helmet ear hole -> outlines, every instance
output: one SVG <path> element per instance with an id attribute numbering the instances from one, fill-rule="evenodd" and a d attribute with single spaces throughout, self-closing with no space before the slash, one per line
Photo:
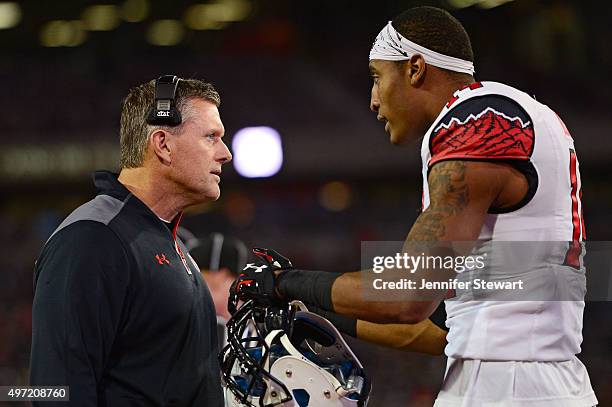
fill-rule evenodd
<path id="1" fill-rule="evenodd" d="M 295 389 L 292 391 L 294 398 L 295 402 L 297 403 L 299 407 L 308 407 L 310 399 L 310 395 L 309 394 L 305 389 Z"/>
<path id="2" fill-rule="evenodd" d="M 319 326 L 315 325 L 311 322 L 303 319 L 296 319 L 293 326 L 293 331 L 290 339 L 292 343 L 298 346 L 305 340 L 311 340 L 325 347 L 331 347 L 335 342 L 335 337 Z"/>

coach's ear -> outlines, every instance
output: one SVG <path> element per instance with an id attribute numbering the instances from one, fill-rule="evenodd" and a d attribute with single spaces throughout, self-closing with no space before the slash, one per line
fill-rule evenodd
<path id="1" fill-rule="evenodd" d="M 405 61 L 405 74 L 410 83 L 413 87 L 417 87 L 421 85 L 425 77 L 426 69 L 427 69 L 425 61 L 422 55 L 418 54 L 413 54 L 409 60 Z"/>
<path id="2" fill-rule="evenodd" d="M 169 144 L 169 134 L 164 130 L 160 129 L 156 129 L 150 136 L 150 142 L 149 144 L 152 151 L 161 163 L 168 166 L 171 162 L 171 147 Z"/>

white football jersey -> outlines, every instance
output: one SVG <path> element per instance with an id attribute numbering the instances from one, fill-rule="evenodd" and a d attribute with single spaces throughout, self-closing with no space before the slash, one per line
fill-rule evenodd
<path id="1" fill-rule="evenodd" d="M 529 182 L 529 193 L 519 204 L 501 211 L 490 211 L 481 230 L 474 254 L 487 252 L 490 256 L 484 271 L 485 278 L 496 280 L 524 279 L 525 292 L 509 292 L 505 298 L 477 294 L 472 290 L 456 290 L 445 302 L 449 332 L 445 354 L 456 359 L 467 359 L 517 361 L 567 361 L 579 353 L 582 340 L 582 321 L 586 283 L 582 260 L 585 231 L 582 215 L 580 174 L 572 137 L 556 113 L 527 94 L 509 86 L 493 82 L 478 82 L 456 92 L 425 135 L 422 146 L 423 176 L 423 211 L 429 206 L 428 174 L 433 165 L 443 160 L 471 160 L 500 161 L 511 163 L 525 175 Z M 460 274 L 459 279 L 474 279 L 479 271 Z"/>

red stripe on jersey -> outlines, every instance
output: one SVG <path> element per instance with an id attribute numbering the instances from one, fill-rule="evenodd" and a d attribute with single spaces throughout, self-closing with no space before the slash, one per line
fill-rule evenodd
<path id="1" fill-rule="evenodd" d="M 471 89 L 469 90 L 474 90 L 482 87 L 483 86 L 481 82 L 474 82 L 474 83 L 467 85 L 463 86 L 458 90 L 461 91 L 467 88 Z M 459 99 L 459 96 L 454 96 L 447 102 L 446 107 L 449 108 Z"/>
<path id="2" fill-rule="evenodd" d="M 481 82 L 476 82 L 472 83 L 467 86 L 470 90 L 474 90 L 482 87 L 483 86 Z"/>
<path id="3" fill-rule="evenodd" d="M 581 205 L 581 212 L 580 216 L 582 227 L 582 240 L 586 240 L 586 231 L 584 215 L 583 207 Z M 583 202 L 582 199 L 582 188 L 580 189 L 579 198 L 581 203 Z"/>
<path id="4" fill-rule="evenodd" d="M 446 105 L 447 108 L 449 108 L 460 98 L 457 96 L 453 96 Z"/>
<path id="5" fill-rule="evenodd" d="M 578 185 L 577 162 L 575 151 L 570 149 L 570 173 L 571 193 L 570 193 L 572 205 L 572 240 L 568 249 L 564 263 L 564 264 L 572 267 L 576 269 L 580 269 L 580 258 L 582 251 L 582 246 L 580 240 L 581 231 L 583 230 L 584 224 L 581 225 L 581 217 L 578 208 Z"/>
<path id="6" fill-rule="evenodd" d="M 581 227 L 579 214 L 578 209 L 577 182 L 577 160 L 576 155 L 574 151 L 570 151 L 570 174 L 571 190 L 572 212 L 572 224 L 573 226 L 572 241 L 576 241 L 580 240 Z"/>

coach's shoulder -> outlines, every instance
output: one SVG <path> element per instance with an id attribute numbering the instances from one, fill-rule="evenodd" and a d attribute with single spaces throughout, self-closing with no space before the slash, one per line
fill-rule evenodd
<path id="1" fill-rule="evenodd" d="M 94 220 L 79 220 L 62 228 L 52 235 L 45 245 L 36 263 L 36 280 L 43 274 L 48 276 L 61 274 L 76 276 L 87 273 L 92 278 L 96 273 L 106 275 L 112 274 L 116 271 L 124 270 L 129 266 L 127 253 L 120 239 L 108 225 Z"/>
<path id="2" fill-rule="evenodd" d="M 101 247 L 112 247 L 121 249 L 122 245 L 120 240 L 116 233 L 108 225 L 96 220 L 84 219 L 73 222 L 66 226 L 54 232 L 46 243 L 44 249 L 51 248 L 58 250 L 77 252 L 84 250 L 92 249 L 96 251 Z"/>

